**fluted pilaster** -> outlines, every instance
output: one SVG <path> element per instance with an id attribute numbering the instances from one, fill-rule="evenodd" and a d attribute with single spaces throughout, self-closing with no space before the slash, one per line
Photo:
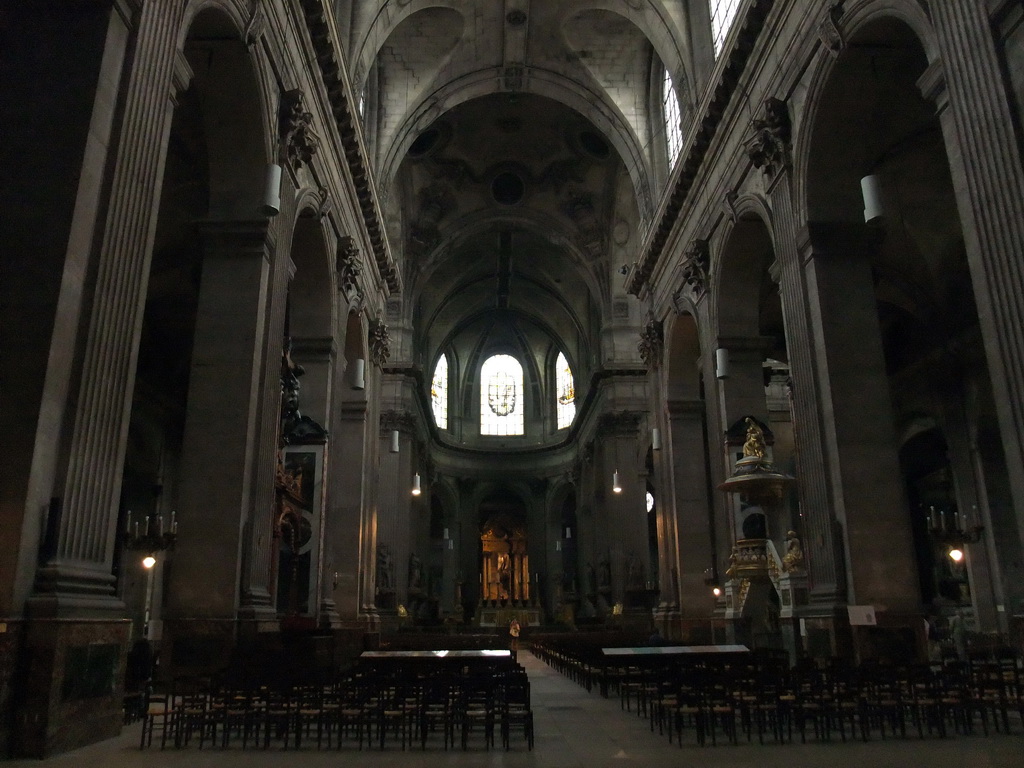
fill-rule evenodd
<path id="1" fill-rule="evenodd" d="M 925 95 L 936 100 L 946 141 L 971 272 L 982 329 L 1007 466 L 1020 467 L 1024 461 L 1024 290 L 1024 184 L 1024 170 L 1018 141 L 1013 132 L 1014 120 L 985 3 L 967 2 L 935 2 L 930 7 L 943 56 L 941 72 L 928 71 L 920 84 Z M 1021 536 L 1024 531 L 1024 473 L 1013 471 L 1008 474 Z"/>
<path id="2" fill-rule="evenodd" d="M 85 339 L 81 378 L 79 382 L 61 504 L 60 529 L 54 558 L 39 571 L 36 592 L 73 595 L 80 608 L 92 601 L 113 600 L 114 582 L 111 572 L 121 482 L 132 399 L 138 343 L 149 271 L 152 241 L 164 167 L 163 162 L 175 94 L 172 75 L 175 57 L 176 12 L 167 4 L 146 3 L 140 11 L 134 62 L 126 87 L 122 122 L 98 261 L 95 286 Z"/>
<path id="3" fill-rule="evenodd" d="M 772 185 L 771 202 L 776 224 L 775 243 L 779 283 L 793 388 L 793 413 L 798 485 L 801 509 L 804 517 L 808 568 L 812 600 L 829 603 L 837 599 L 843 590 L 837 565 L 834 515 L 829 496 L 828 469 L 825 455 L 818 380 L 815 368 L 815 340 L 808 314 L 809 298 L 804 272 L 803 249 L 798 245 L 788 170 Z"/>

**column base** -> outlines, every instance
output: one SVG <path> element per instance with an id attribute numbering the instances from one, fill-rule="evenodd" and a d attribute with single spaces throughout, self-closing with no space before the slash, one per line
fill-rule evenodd
<path id="1" fill-rule="evenodd" d="M 131 621 L 127 619 L 36 618 L 27 619 L 23 624 L 21 656 L 32 661 L 16 673 L 14 716 L 10 725 L 10 753 L 17 757 L 44 758 L 120 735 L 123 722 L 124 673 L 131 632 Z"/>

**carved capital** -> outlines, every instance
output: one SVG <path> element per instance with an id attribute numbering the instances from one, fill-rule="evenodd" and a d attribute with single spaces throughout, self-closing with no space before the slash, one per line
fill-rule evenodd
<path id="1" fill-rule="evenodd" d="M 304 164 L 308 165 L 319 146 L 319 138 L 313 130 L 313 114 L 305 109 L 304 94 L 300 88 L 285 92 L 282 96 L 280 126 L 281 144 L 285 151 L 288 163 L 295 171 Z"/>
<path id="2" fill-rule="evenodd" d="M 664 344 L 663 322 L 651 319 L 645 326 L 640 335 L 640 340 L 638 344 L 638 351 L 642 360 L 649 369 L 655 369 L 660 365 Z"/>
<path id="3" fill-rule="evenodd" d="M 409 435 L 415 434 L 416 422 L 415 418 L 411 412 L 404 410 L 397 410 L 392 409 L 382 411 L 380 417 L 380 425 L 381 435 L 385 436 L 392 431 L 396 430 Z"/>
<path id="4" fill-rule="evenodd" d="M 707 291 L 710 262 L 710 252 L 708 240 L 695 238 L 685 252 L 682 264 L 684 281 L 697 297 L 702 295 Z"/>
<path id="5" fill-rule="evenodd" d="M 390 338 L 388 326 L 384 323 L 378 320 L 372 320 L 369 332 L 369 345 L 371 360 L 379 367 L 383 367 L 390 356 Z"/>
<path id="6" fill-rule="evenodd" d="M 762 117 L 752 120 L 752 135 L 745 141 L 744 145 L 751 162 L 769 176 L 774 176 L 789 164 L 791 125 L 787 106 L 785 102 L 772 96 L 765 100 Z"/>
<path id="7" fill-rule="evenodd" d="M 598 420 L 598 430 L 601 435 L 633 435 L 637 433 L 643 417 L 642 413 L 638 411 L 624 411 L 603 412 Z"/>

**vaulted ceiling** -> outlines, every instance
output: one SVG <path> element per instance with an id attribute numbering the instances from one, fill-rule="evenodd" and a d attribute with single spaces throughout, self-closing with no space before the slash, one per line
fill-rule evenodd
<path id="1" fill-rule="evenodd" d="M 415 321 L 414 347 L 420 363 L 429 366 L 441 350 L 451 350 L 467 365 L 489 351 L 531 352 L 538 367 L 555 348 L 565 351 L 580 378 L 599 366 L 602 325 L 611 317 L 613 297 L 623 292 L 619 267 L 634 260 L 641 233 L 666 174 L 664 155 L 653 150 L 651 104 L 658 99 L 663 61 L 676 77 L 683 100 L 690 90 L 680 52 L 685 50 L 680 4 L 626 0 L 611 2 L 556 2 L 552 0 L 451 0 L 440 7 L 415 0 L 362 4 L 352 16 L 353 79 L 367 94 L 366 129 L 377 167 L 390 241 L 404 272 L 404 305 Z"/>

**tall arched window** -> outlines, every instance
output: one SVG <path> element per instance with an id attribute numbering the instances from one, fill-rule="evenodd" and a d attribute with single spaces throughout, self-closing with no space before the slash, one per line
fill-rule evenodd
<path id="1" fill-rule="evenodd" d="M 564 354 L 560 352 L 556 362 L 556 385 L 557 397 L 556 401 L 557 429 L 562 429 L 570 426 L 574 418 L 576 410 L 575 401 L 574 381 L 572 371 Z"/>
<path id="2" fill-rule="evenodd" d="M 720 54 L 725 41 L 742 0 L 710 0 L 709 4 L 711 15 L 713 43 L 716 56 Z"/>
<path id="3" fill-rule="evenodd" d="M 482 435 L 494 435 L 503 436 L 524 434 L 523 371 L 521 364 L 514 358 L 509 355 L 500 354 L 488 358 L 481 367 L 480 379 L 481 385 L 481 406 L 480 429 Z"/>
<path id="4" fill-rule="evenodd" d="M 672 79 L 666 67 L 662 84 L 662 103 L 666 132 L 668 163 L 670 171 L 674 166 L 682 146 L 681 115 L 677 96 Z"/>
<path id="5" fill-rule="evenodd" d="M 440 429 L 448 429 L 448 365 L 446 357 L 443 353 L 437 361 L 431 385 L 431 404 L 436 426 Z"/>

